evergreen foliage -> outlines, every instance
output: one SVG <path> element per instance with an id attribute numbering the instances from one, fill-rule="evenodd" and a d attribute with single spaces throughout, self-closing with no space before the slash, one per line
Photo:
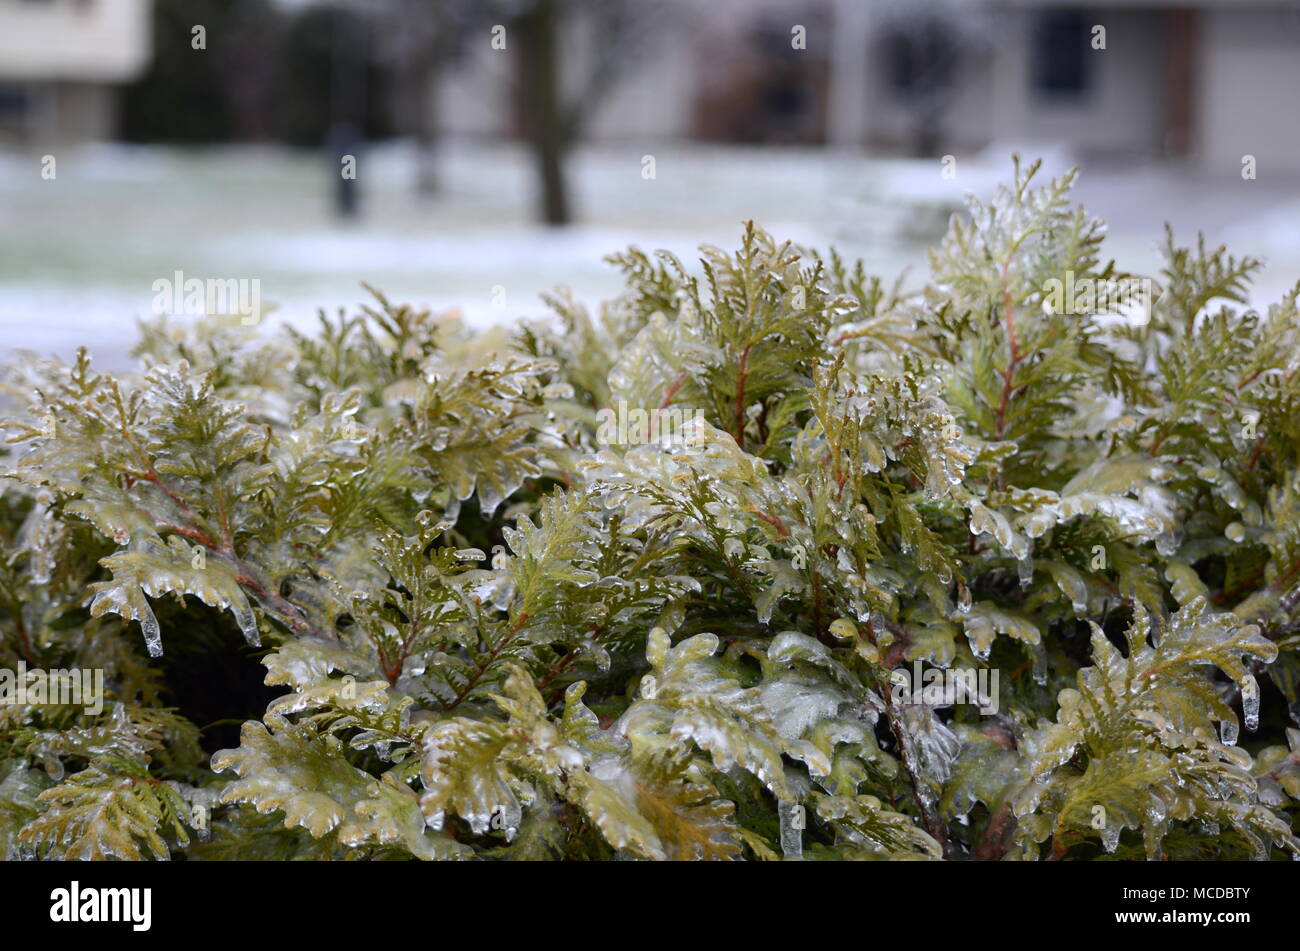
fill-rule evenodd
<path id="1" fill-rule="evenodd" d="M 778 242 L 751 224 L 733 253 L 705 247 L 699 266 L 633 249 L 612 257 L 627 289 L 593 313 L 561 291 L 549 300 L 559 319 L 473 334 L 454 320 L 376 299 L 357 316 L 321 317 L 319 333 L 264 335 L 222 321 L 144 325 L 138 375 L 99 373 L 83 350 L 71 364 L 32 359 L 5 371 L 6 446 L 0 483 L 0 662 L 6 670 L 102 668 L 108 692 L 100 712 L 55 702 L 0 705 L 0 853 L 21 858 L 766 859 L 906 859 L 1281 858 L 1300 851 L 1294 831 L 1300 772 L 1300 285 L 1264 316 L 1243 305 L 1256 262 L 1168 237 L 1158 297 L 1145 324 L 1058 311 L 1047 304 L 1050 281 L 1127 279 L 1102 257 L 1102 224 L 1069 203 L 1070 176 L 1045 184 L 1017 163 L 1012 184 L 952 223 L 919 293 L 891 290 L 857 264 Z M 224 715 L 205 724 L 171 675 L 232 651 L 256 654 L 273 695 L 265 710 L 244 709 L 245 684 L 209 683 Z M 966 703 L 908 703 L 897 677 L 917 665 L 1000 672 L 997 713 Z M 601 440 L 598 411 L 622 404 L 651 414 L 676 407 L 704 411 L 686 430 L 638 444 Z M 213 748 L 229 717 L 245 721 L 231 748 Z"/>

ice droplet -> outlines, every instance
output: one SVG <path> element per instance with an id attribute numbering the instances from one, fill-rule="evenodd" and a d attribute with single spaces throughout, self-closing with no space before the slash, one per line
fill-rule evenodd
<path id="1" fill-rule="evenodd" d="M 59 757 L 51 752 L 47 752 L 42 755 L 42 765 L 46 772 L 53 781 L 57 783 L 61 781 L 64 777 L 65 773 L 64 765 Z"/>
<path id="2" fill-rule="evenodd" d="M 964 582 L 958 581 L 958 591 L 957 610 L 962 614 L 969 614 L 972 604 L 972 596 L 969 588 Z"/>
<path id="3" fill-rule="evenodd" d="M 1227 538 L 1235 543 L 1239 543 L 1243 541 L 1245 537 L 1245 529 L 1241 522 L 1234 522 L 1225 527 L 1224 533 Z"/>
<path id="4" fill-rule="evenodd" d="M 1235 719 L 1222 721 L 1220 725 L 1221 738 L 1221 742 L 1226 745 L 1232 746 L 1237 743 L 1239 732 L 1239 724 Z"/>
<path id="5" fill-rule="evenodd" d="M 1118 825 L 1113 823 L 1108 822 L 1101 831 L 1102 844 L 1107 853 L 1113 853 L 1118 846 L 1120 837 L 1120 829 Z"/>
<path id="6" fill-rule="evenodd" d="M 1260 696 L 1258 683 L 1253 675 L 1247 674 L 1240 683 L 1242 707 L 1245 727 L 1250 732 L 1257 730 L 1259 724 Z"/>

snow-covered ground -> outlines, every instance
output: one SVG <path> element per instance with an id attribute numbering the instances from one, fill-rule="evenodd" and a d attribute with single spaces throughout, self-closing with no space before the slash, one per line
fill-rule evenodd
<path id="1" fill-rule="evenodd" d="M 67 354 L 84 342 L 102 365 L 121 366 L 136 335 L 135 319 L 152 314 L 155 282 L 181 271 L 186 278 L 259 280 L 262 302 L 278 305 L 271 319 L 311 323 L 318 308 L 350 307 L 365 298 L 359 282 L 374 284 L 395 300 L 439 308 L 457 307 L 474 323 L 545 313 L 537 295 L 559 284 L 592 301 L 616 292 L 617 276 L 601 257 L 630 244 L 690 255 L 699 243 L 734 245 L 744 220 L 752 217 L 779 237 L 864 258 L 870 270 L 891 279 L 908 266 L 914 282 L 925 277 L 924 246 L 936 237 L 966 191 L 986 195 L 1010 173 L 1010 146 L 958 161 L 956 178 L 943 178 L 937 162 L 878 160 L 832 150 L 636 146 L 583 150 L 569 168 L 578 226 L 553 231 L 533 225 L 534 181 L 529 153 L 512 146 L 454 146 L 442 150 L 442 191 L 430 202 L 415 197 L 411 151 L 397 144 L 373 149 L 358 159 L 363 214 L 348 224 L 334 218 L 331 205 L 332 168 L 317 154 L 250 147 L 209 150 L 99 146 L 57 155 L 56 178 L 42 179 L 40 155 L 0 154 L 0 360 L 15 346 Z M 1233 169 L 1218 177 L 1177 173 L 1166 166 L 1092 169 L 1085 165 L 1075 196 L 1111 223 L 1107 254 L 1132 271 L 1153 269 L 1164 219 L 1188 240 L 1201 227 L 1210 240 L 1269 261 L 1254 302 L 1263 306 L 1300 278 L 1300 182 L 1241 181 Z M 645 154 L 655 156 L 655 179 L 642 177 Z M 1067 168 L 1069 157 L 1052 154 L 1049 170 Z"/>

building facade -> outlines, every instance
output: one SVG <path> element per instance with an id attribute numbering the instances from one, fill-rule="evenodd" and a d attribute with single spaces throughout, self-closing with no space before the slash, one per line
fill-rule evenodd
<path id="1" fill-rule="evenodd" d="M 109 139 L 116 133 L 116 94 L 121 85 L 140 76 L 150 60 L 150 0 L 0 0 L 0 138 L 13 141 L 79 141 Z"/>
<path id="2" fill-rule="evenodd" d="M 1262 166 L 1300 172 L 1300 3 L 1278 0 L 1101 0 L 1084 4 L 1062 0 L 709 0 L 664 0 L 662 35 L 653 39 L 652 53 L 620 72 L 585 128 L 588 141 L 681 139 L 841 145 L 916 156 L 974 151 L 1007 145 L 1064 147 L 1083 157 L 1172 158 L 1219 170 L 1253 154 Z M 518 84 L 508 59 L 482 42 L 468 43 L 440 87 L 441 112 L 450 135 L 507 136 L 517 132 L 510 96 Z M 565 25 L 565 77 L 580 85 L 591 43 L 579 18 Z M 803 27 L 802 49 L 793 31 Z"/>

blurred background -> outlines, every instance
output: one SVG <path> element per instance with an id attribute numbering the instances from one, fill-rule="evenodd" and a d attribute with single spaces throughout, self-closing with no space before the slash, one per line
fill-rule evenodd
<path id="1" fill-rule="evenodd" d="M 924 280 L 924 251 L 969 192 L 984 196 L 1009 176 L 1011 152 L 1044 157 L 1050 173 L 1081 167 L 1076 197 L 1111 223 L 1107 253 L 1132 270 L 1154 269 L 1163 222 L 1268 261 L 1253 304 L 1265 307 L 1300 276 L 1300 3 L 1229 0 L 1066 3 L 1019 0 L 0 0 L 0 360 L 15 346 L 66 354 L 86 342 L 100 364 L 125 365 L 138 317 L 151 315 L 159 278 L 257 279 L 274 316 L 301 324 L 364 299 L 363 280 L 406 302 L 459 310 L 474 323 L 544 313 L 537 294 L 561 284 L 588 301 L 615 293 L 618 281 L 600 257 L 630 243 L 688 254 L 700 243 L 733 244 L 750 217 L 778 236 L 864 258 L 873 273 Z"/>

